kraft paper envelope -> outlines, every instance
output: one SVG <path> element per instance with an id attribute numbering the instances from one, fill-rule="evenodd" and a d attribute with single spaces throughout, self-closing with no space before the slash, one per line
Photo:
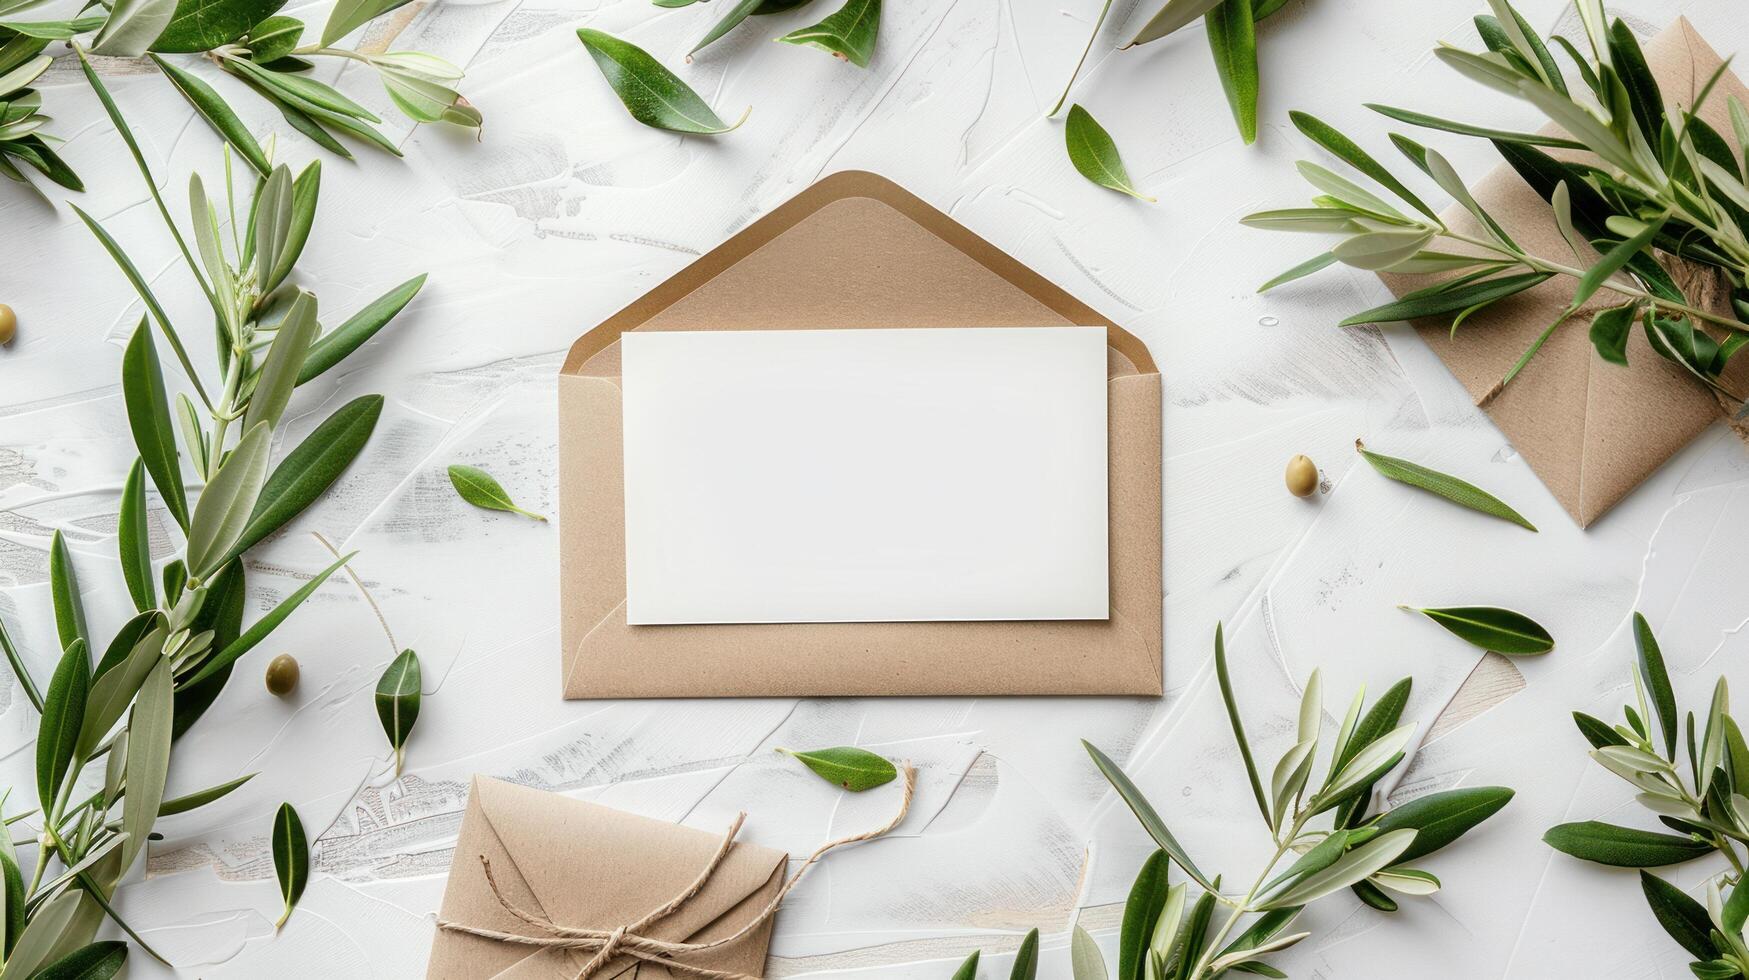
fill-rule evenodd
<path id="1" fill-rule="evenodd" d="M 438 920 L 518 935 L 536 935 L 531 926 L 509 913 L 493 894 L 480 859 L 484 856 L 506 901 L 568 928 L 610 930 L 632 923 L 685 891 L 719 848 L 722 836 L 477 775 L 473 780 Z M 763 912 L 783 885 L 787 853 L 737 841 L 703 888 L 676 911 L 640 931 L 646 938 L 678 942 L 706 942 L 732 935 Z M 543 949 L 440 928 L 436 932 L 428 968 L 431 980 L 571 980 L 590 956 L 575 950 Z M 745 936 L 713 950 L 687 954 L 687 963 L 732 973 L 762 976 L 774 918 Z M 695 976 L 642 961 L 636 975 L 642 980 L 691 980 Z M 610 963 L 601 976 L 613 976 L 632 959 Z"/>
<path id="2" fill-rule="evenodd" d="M 1161 376 L 1141 341 L 892 182 L 869 173 L 846 172 L 827 177 L 762 218 L 575 342 L 559 378 L 563 688 L 566 698 L 855 695 L 1160 694 L 1162 629 Z M 626 622 L 623 455 L 618 335 L 630 329 L 661 330 L 1017 326 L 1101 325 L 1108 329 L 1110 619 L 1098 621 L 760 624 L 628 626 Z"/>
<path id="3" fill-rule="evenodd" d="M 1590 343 L 1587 326 L 1597 310 L 1623 302 L 1620 296 L 1602 290 L 1564 324 L 1511 384 L 1502 388 L 1499 381 L 1541 332 L 1558 318 L 1573 292 L 1573 279 L 1558 277 L 1469 317 L 1452 338 L 1449 317 L 1416 322 L 1417 330 L 1580 526 L 1590 525 L 1723 414 L 1719 401 L 1695 378 L 1654 352 L 1639 326 L 1632 330 L 1625 367 L 1601 360 Z M 1471 188 L 1473 195 L 1529 254 L 1570 258 L 1548 204 L 1504 162 Z M 1667 105 L 1687 107 L 1722 60 L 1684 18 L 1649 41 L 1644 52 Z M 1701 116 L 1720 133 L 1731 134 L 1726 95 L 1749 101 L 1749 88 L 1727 71 L 1702 107 Z M 1433 282 L 1438 277 L 1383 274 L 1386 285 L 1399 296 Z M 1456 204 L 1441 216 L 1451 227 L 1475 236 L 1483 233 L 1473 216 Z M 1726 372 L 1741 385 L 1743 363 Z M 1707 292 L 1685 285 L 1691 300 Z"/>

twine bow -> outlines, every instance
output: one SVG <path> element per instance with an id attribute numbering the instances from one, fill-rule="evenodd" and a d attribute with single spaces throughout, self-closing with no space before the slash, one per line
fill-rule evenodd
<path id="1" fill-rule="evenodd" d="M 645 929 L 683 907 L 705 887 L 728 854 L 747 816 L 745 812 L 737 815 L 711 858 L 689 886 L 661 905 L 636 920 L 610 930 L 586 929 L 560 925 L 543 915 L 521 908 L 509 900 L 496 882 L 489 859 L 479 855 L 487 883 L 495 899 L 506 912 L 544 934 L 522 934 L 479 927 L 447 920 L 438 920 L 438 928 L 506 943 L 593 953 L 576 976 L 576 980 L 587 980 L 620 955 L 664 966 L 670 970 L 706 980 L 757 980 L 744 974 L 710 968 L 673 959 L 676 955 L 703 952 L 733 943 L 752 933 L 773 917 L 786 896 L 817 861 L 834 848 L 879 838 L 900 824 L 908 812 L 915 790 L 915 769 L 903 765 L 903 792 L 897 814 L 880 828 L 821 844 L 780 888 L 765 908 L 742 928 L 724 938 L 702 943 L 671 942 L 641 935 Z"/>

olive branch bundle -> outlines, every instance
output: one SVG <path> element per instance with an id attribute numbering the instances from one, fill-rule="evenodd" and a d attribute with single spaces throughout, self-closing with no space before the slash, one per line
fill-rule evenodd
<path id="1" fill-rule="evenodd" d="M 1697 960 L 1690 967 L 1701 980 L 1749 976 L 1749 945 L 1743 930 L 1749 915 L 1749 888 L 1743 885 L 1749 840 L 1749 744 L 1730 711 L 1728 684 L 1719 677 L 1704 719 L 1698 726 L 1695 712 L 1680 713 L 1661 650 L 1648 621 L 1637 611 L 1632 619 L 1638 659 L 1632 669 L 1635 703 L 1623 707 L 1624 723 L 1613 725 L 1579 711 L 1572 715 L 1596 762 L 1634 787 L 1637 802 L 1674 833 L 1657 832 L 1596 821 L 1565 823 L 1549 829 L 1543 840 L 1566 854 L 1603 865 L 1638 868 L 1643 892 L 1660 925 Z M 1727 869 L 1709 879 L 1704 906 L 1672 884 L 1642 869 L 1679 864 L 1710 855 L 1723 856 Z M 1686 748 L 1686 767 L 1677 762 L 1681 748 Z"/>
<path id="2" fill-rule="evenodd" d="M 1372 908 L 1391 913 L 1399 907 L 1389 892 L 1418 897 L 1438 891 L 1439 879 L 1411 863 L 1444 847 L 1504 807 L 1514 793 L 1502 787 L 1475 787 L 1436 792 L 1379 813 L 1371 810 L 1372 787 L 1402 762 L 1415 725 L 1399 723 L 1412 683 L 1405 677 L 1368 709 L 1364 688 L 1353 697 L 1328 753 L 1323 780 L 1311 780 L 1321 744 L 1322 690 L 1316 670 L 1305 684 L 1298 717 L 1297 741 L 1275 765 L 1266 788 L 1255 762 L 1229 678 L 1222 629 L 1217 627 L 1213 654 L 1217 680 L 1258 810 L 1275 846 L 1274 853 L 1243 893 L 1231 894 L 1200 870 L 1145 796 L 1112 760 L 1091 744 L 1083 742 L 1098 767 L 1160 848 L 1145 862 L 1130 892 L 1121 924 L 1117 980 L 1205 980 L 1228 971 L 1285 976 L 1263 958 L 1308 938 L 1309 932 L 1283 933 L 1306 905 L 1347 887 Z M 1075 951 L 1078 978 L 1091 943 L 1079 940 Z M 1169 883 L 1168 872 L 1175 863 L 1192 881 Z M 1331 813 L 1327 829 L 1313 829 L 1314 819 Z M 1293 860 L 1284 870 L 1277 867 L 1292 854 Z"/>
<path id="3" fill-rule="evenodd" d="M 82 180 L 52 149 L 40 95 L 28 86 L 53 62 L 46 49 L 52 41 L 71 41 L 84 62 L 84 50 L 75 39 L 89 35 L 92 53 L 118 57 L 148 56 L 202 117 L 262 178 L 271 175 L 269 156 L 221 94 L 206 81 L 165 55 L 202 55 L 278 109 L 287 124 L 330 152 L 351 159 L 351 152 L 338 137 L 362 140 L 399 157 L 400 150 L 375 127 L 382 119 L 333 87 L 309 76 L 318 58 L 355 61 L 372 67 L 395 106 L 416 122 L 444 122 L 478 129 L 483 117 L 454 87 L 464 73 L 446 60 L 420 52 L 370 53 L 336 46 L 345 36 L 410 0 L 339 0 L 315 43 L 303 43 L 304 22 L 277 12 L 285 0 L 86 0 L 79 16 L 70 19 L 26 20 L 29 10 L 49 0 L 0 0 L 0 174 L 25 183 L 22 163 L 69 190 L 83 190 Z"/>
<path id="4" fill-rule="evenodd" d="M 172 744 L 213 704 L 239 658 L 261 643 L 351 556 L 342 556 L 245 629 L 244 553 L 291 521 L 329 488 L 369 440 L 384 402 L 380 395 L 361 396 L 336 410 L 273 467 L 272 442 L 295 390 L 344 359 L 388 323 L 421 288 L 423 275 L 395 288 L 331 331 L 321 330 L 315 298 L 290 277 L 312 229 L 319 192 L 320 165 L 312 164 L 295 177 L 282 164 L 254 181 L 245 211 L 236 208 L 228 154 L 223 198 L 215 203 L 198 174 L 190 180 L 189 207 L 193 251 L 162 199 L 129 129 L 102 83 L 86 65 L 88 76 L 132 155 L 192 276 L 211 307 L 220 377 L 210 385 L 193 366 L 179 330 L 121 245 L 92 216 L 78 213 L 137 291 L 147 311 L 124 351 L 121 388 L 138 456 L 122 490 L 117 537 L 122 576 L 137 613 L 101 644 L 83 611 L 71 553 L 57 531 L 50 547 L 50 583 L 61 656 L 46 689 L 38 685 L 0 623 L 0 645 L 27 696 L 41 712 L 36 761 L 38 807 L 4 818 L 7 826 L 25 820 L 38 827 L 38 853 L 27 881 L 10 833 L 0 835 L 0 977 L 27 978 L 65 957 L 106 957 L 114 966 L 78 976 L 110 976 L 121 962 L 92 939 L 105 914 L 150 951 L 108 904 L 116 886 L 144 849 L 157 817 L 194 809 L 234 791 L 249 775 L 172 801 L 163 799 Z M 155 573 L 147 536 L 147 479 L 185 539 L 178 555 Z M 197 397 L 169 396 L 152 327 L 174 353 Z M 203 486 L 191 495 L 184 487 L 184 458 Z"/>
<path id="5" fill-rule="evenodd" d="M 1573 65 L 1580 81 L 1569 81 L 1547 45 L 1506 0 L 1488 0 L 1495 14 L 1475 18 L 1486 50 L 1478 53 L 1444 45 L 1434 52 L 1442 62 L 1475 82 L 1530 102 L 1567 136 L 1504 131 L 1386 106 L 1370 107 L 1393 119 L 1438 130 L 1487 138 L 1522 179 L 1544 199 L 1571 255 L 1537 255 L 1524 250 L 1469 192 L 1451 164 L 1438 152 L 1398 133 L 1389 138 L 1405 157 L 1475 218 L 1482 231 L 1472 234 L 1451 228 L 1392 172 L 1342 133 L 1303 113 L 1292 116 L 1302 132 L 1370 180 L 1379 193 L 1313 162 L 1301 161 L 1299 171 L 1319 193 L 1312 207 L 1259 212 L 1242 220 L 1253 227 L 1341 235 L 1334 247 L 1267 282 L 1264 291 L 1339 262 L 1361 269 L 1451 276 L 1391 303 L 1350 316 L 1342 325 L 1449 316 L 1454 334 L 1467 318 L 1501 300 L 1557 277 L 1572 281 L 1572 299 L 1507 372 L 1500 384 L 1510 383 L 1555 331 L 1597 294 L 1612 294 L 1620 301 L 1592 317 L 1589 337 L 1602 358 L 1625 366 L 1628 335 L 1641 325 L 1653 349 L 1716 391 L 1740 403 L 1718 380 L 1730 360 L 1749 340 L 1749 186 L 1749 113 L 1736 97 L 1729 98 L 1730 140 L 1697 115 L 1726 69 L 1723 65 L 1702 83 L 1686 108 L 1663 94 L 1630 30 L 1619 20 L 1608 23 L 1601 0 L 1575 0 L 1585 35 L 1580 45 L 1558 36 L 1552 40 Z M 1728 308 L 1696 302 L 1679 284 L 1675 260 L 1696 265 L 1723 278 L 1729 297 Z M 1579 151 L 1556 158 L 1545 150 Z"/>

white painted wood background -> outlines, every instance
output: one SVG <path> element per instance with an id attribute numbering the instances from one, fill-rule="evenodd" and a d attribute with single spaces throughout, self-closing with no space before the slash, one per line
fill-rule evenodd
<path id="1" fill-rule="evenodd" d="M 893 838 L 833 857 L 782 912 L 769 967 L 777 976 L 944 977 L 975 946 L 995 978 L 1027 927 L 1045 932 L 1043 976 L 1067 977 L 1066 931 L 1078 915 L 1112 953 L 1119 903 L 1150 844 L 1086 760 L 1082 736 L 1124 761 L 1204 868 L 1249 880 L 1265 844 L 1209 671 L 1211 632 L 1224 619 L 1248 725 L 1268 758 L 1286 749 L 1298 682 L 1320 664 L 1333 713 L 1353 689 L 1416 676 L 1409 714 L 1431 730 L 1396 794 L 1478 783 L 1515 786 L 1515 803 L 1468 840 L 1426 863 L 1446 889 L 1386 917 L 1338 896 L 1307 916 L 1316 936 L 1279 960 L 1294 977 L 1686 977 L 1685 956 L 1653 923 L 1632 874 L 1579 865 L 1539 843 L 1550 823 L 1596 817 L 1644 824 L 1625 787 L 1589 763 L 1568 712 L 1617 717 L 1632 650 L 1625 623 L 1636 606 L 1659 628 L 1682 698 L 1698 702 L 1720 671 L 1743 679 L 1749 452 L 1719 425 L 1588 532 L 1579 532 L 1428 351 L 1406 330 L 1337 330 L 1337 319 L 1386 295 L 1372 277 L 1338 270 L 1264 298 L 1254 286 L 1315 250 L 1312 240 L 1240 228 L 1241 213 L 1305 200 L 1291 161 L 1318 153 L 1285 124 L 1288 108 L 1310 109 L 1384 154 L 1387 122 L 1359 105 L 1381 100 L 1514 128 L 1533 124 L 1533 112 L 1461 81 L 1428 55 L 1440 39 L 1473 48 L 1477 0 L 1295 0 L 1262 28 L 1263 134 L 1249 149 L 1236 140 L 1199 27 L 1143 49 L 1113 50 L 1151 10 L 1119 2 L 1075 94 L 1113 133 L 1150 206 L 1089 185 L 1066 162 L 1060 121 L 1043 119 L 1079 53 L 1099 0 L 887 0 L 876 57 L 867 72 L 768 38 L 817 19 L 830 4 L 754 21 L 700 56 L 684 73 L 725 114 L 755 107 L 745 128 L 720 139 L 680 139 L 630 122 L 573 36 L 583 24 L 625 36 L 675 66 L 723 2 L 666 12 L 640 0 L 443 0 L 406 7 L 365 42 L 431 50 L 469 67 L 464 89 L 487 117 L 482 139 L 438 127 L 397 133 L 407 158 L 324 159 L 323 204 L 300 274 L 335 318 L 421 270 L 431 283 L 385 335 L 295 399 L 287 445 L 347 398 L 382 391 L 389 402 L 371 445 L 324 502 L 250 561 L 254 616 L 328 560 L 325 544 L 360 550 L 354 582 L 332 581 L 253 658 L 174 755 L 173 794 L 255 770 L 262 775 L 221 804 L 163 822 L 147 875 L 121 889 L 120 906 L 186 977 L 397 977 L 421 975 L 469 775 L 478 771 L 717 830 L 735 809 L 750 809 L 749 838 L 795 851 L 883 818 L 891 796 L 845 797 L 772 752 L 773 746 L 863 745 L 923 767 L 917 811 Z M 852 167 L 889 175 L 1145 338 L 1166 372 L 1167 697 L 1154 699 L 843 699 L 577 703 L 559 700 L 555 528 L 463 505 L 442 474 L 451 461 L 486 466 L 530 509 L 555 507 L 554 374 L 572 338 L 823 174 Z M 0 300 L 19 311 L 19 338 L 0 355 L 0 608 L 43 678 L 53 660 L 45 552 L 53 529 L 67 534 L 98 630 L 120 623 L 126 600 L 112 552 L 118 489 L 133 455 L 117 385 L 122 340 L 141 312 L 125 282 L 62 200 L 0 189 Z M 88 192 L 75 198 L 126 244 L 185 323 L 205 321 L 129 160 L 68 56 L 42 86 Z M 161 78 L 125 62 L 102 65 L 173 202 L 194 168 L 217 180 L 219 144 Z M 1510 604 L 1552 628 L 1559 648 L 1538 661 L 1489 662 L 1397 604 Z M 1510 500 L 1544 530 L 1535 536 L 1389 484 L 1355 462 L 1353 439 L 1464 474 Z M 381 669 L 406 644 L 424 658 L 427 699 L 398 781 L 369 697 Z M 300 908 L 280 935 L 266 834 L 279 801 L 294 801 L 315 838 L 315 872 Z M 1743 43 L 1743 7 L 1733 0 L 1632 0 L 1616 9 L 1644 36 L 1684 13 L 1726 54 Z M 36 715 L 11 681 L 0 682 L 0 780 L 28 796 Z M 319 154 L 264 105 L 219 79 L 248 123 L 295 165 Z M 303 687 L 284 703 L 261 690 L 261 664 L 281 650 L 303 661 Z M 1299 451 L 1321 464 L 1329 490 L 1311 502 L 1284 493 L 1281 469 Z M 1485 143 L 1433 137 L 1472 178 L 1494 162 Z M 1576 28 L 1557 0 L 1530 0 L 1523 11 L 1542 30 Z M 349 68 L 342 85 L 396 119 L 372 78 Z M 1690 889 L 1714 868 L 1700 863 L 1671 872 Z M 293 2 L 287 11 L 319 24 L 327 4 Z M 135 955 L 133 977 L 168 972 Z"/>

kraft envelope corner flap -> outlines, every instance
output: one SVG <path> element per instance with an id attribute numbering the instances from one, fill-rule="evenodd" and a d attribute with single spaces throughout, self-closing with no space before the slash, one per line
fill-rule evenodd
<path id="1" fill-rule="evenodd" d="M 1160 695 L 1161 691 L 1161 375 L 1144 343 L 1083 303 L 893 182 L 864 171 L 833 173 L 764 216 L 577 339 L 559 377 L 561 503 L 562 676 L 566 698 L 827 694 L 1052 693 Z M 996 623 L 977 624 L 978 646 L 995 651 L 976 663 L 976 687 L 945 691 L 944 668 L 917 670 L 943 647 L 971 648 L 948 624 L 844 624 L 823 634 L 807 626 L 625 626 L 624 537 L 618 335 L 632 329 L 706 329 L 752 324 L 765 328 L 1013 325 L 1104 325 L 1109 349 L 1112 461 L 1127 461 L 1112 473 L 1113 614 L 1125 625 L 1102 631 L 1016 632 Z M 886 644 L 881 651 L 852 659 L 872 636 Z M 1119 541 L 1132 552 L 1127 560 L 1117 558 Z M 1118 517 L 1119 499 L 1127 501 L 1129 517 Z M 872 271 L 845 278 L 846 267 Z M 744 658 L 732 671 L 722 659 Z M 899 628 L 860 632 L 867 625 Z"/>
<path id="2" fill-rule="evenodd" d="M 1499 381 L 1548 324 L 1558 319 L 1571 295 L 1570 282 L 1557 278 L 1503 301 L 1467 319 L 1453 339 L 1448 319 L 1415 320 L 1417 332 L 1509 439 L 1561 505 L 1582 528 L 1594 522 L 1721 416 L 1720 403 L 1681 368 L 1658 355 L 1638 329 L 1630 332 L 1627 367 L 1604 362 L 1596 355 L 1585 328 L 1595 313 L 1620 299 L 1602 290 L 1570 318 L 1511 384 L 1502 387 Z M 1561 255 L 1567 251 L 1547 203 L 1507 164 L 1501 163 L 1472 187 L 1472 195 L 1532 254 Z M 1682 17 L 1645 44 L 1645 56 L 1667 102 L 1687 105 L 1723 60 Z M 1700 113 L 1716 129 L 1728 132 L 1727 92 L 1749 101 L 1749 88 L 1727 70 Z M 1382 281 L 1398 297 L 1433 283 L 1439 276 L 1380 273 Z M 1479 223 L 1459 204 L 1440 216 L 1451 226 L 1469 234 L 1481 233 Z M 1656 414 L 1642 411 L 1649 403 L 1660 406 Z"/>
<path id="3" fill-rule="evenodd" d="M 510 901 L 547 916 L 561 925 L 607 930 L 634 920 L 686 890 L 717 849 L 722 838 L 716 834 L 478 775 L 473 781 L 439 918 L 520 934 L 529 927 L 505 911 L 492 895 L 479 860 L 481 855 L 492 861 L 493 876 Z M 706 886 L 678 910 L 645 930 L 650 937 L 675 941 L 726 936 L 740 929 L 769 903 L 787 868 L 788 854 L 771 848 L 737 841 Z M 429 976 L 518 976 L 575 975 L 574 953 L 519 946 L 440 929 L 433 947 Z M 698 962 L 739 972 L 762 973 L 769 924 Z"/>

